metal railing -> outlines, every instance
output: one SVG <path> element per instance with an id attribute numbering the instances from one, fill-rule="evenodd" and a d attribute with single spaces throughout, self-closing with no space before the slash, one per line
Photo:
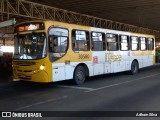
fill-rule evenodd
<path id="1" fill-rule="evenodd" d="M 3 20 L 3 16 L 5 13 L 8 17 L 11 15 L 19 16 L 27 18 L 38 19 L 49 20 L 53 20 L 70 23 L 83 25 L 95 27 L 111 29 L 117 30 L 134 32 L 146 34 L 153 34 L 158 38 L 160 38 L 160 31 L 140 27 L 123 23 L 119 22 L 117 22 L 100 18 L 83 14 L 78 13 L 61 9 L 44 5 L 28 1 L 24 0 L 0 0 L 0 13 Z"/>

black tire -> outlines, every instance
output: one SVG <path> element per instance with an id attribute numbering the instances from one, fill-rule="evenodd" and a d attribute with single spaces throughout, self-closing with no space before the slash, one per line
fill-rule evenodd
<path id="1" fill-rule="evenodd" d="M 85 70 L 83 66 L 78 66 L 75 71 L 74 74 L 74 76 L 73 83 L 77 85 L 83 84 L 86 78 L 86 75 Z"/>
<path id="2" fill-rule="evenodd" d="M 138 73 L 139 67 L 138 63 L 135 61 L 133 61 L 131 65 L 131 74 L 134 75 Z"/>

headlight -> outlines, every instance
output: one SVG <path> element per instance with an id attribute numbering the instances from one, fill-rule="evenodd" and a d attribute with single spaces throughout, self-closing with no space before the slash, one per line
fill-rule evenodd
<path id="1" fill-rule="evenodd" d="M 46 66 L 45 65 L 41 65 L 39 69 L 41 70 L 45 70 Z"/>

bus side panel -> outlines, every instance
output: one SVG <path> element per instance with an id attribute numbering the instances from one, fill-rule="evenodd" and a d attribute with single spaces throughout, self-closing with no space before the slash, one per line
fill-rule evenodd
<path id="1" fill-rule="evenodd" d="M 58 63 L 56 64 L 52 64 L 52 80 L 55 81 L 65 80 L 65 64 L 63 63 Z"/>
<path id="2" fill-rule="evenodd" d="M 118 51 L 107 51 L 106 54 L 106 58 L 105 67 L 106 65 L 105 69 L 105 73 L 113 73 L 129 70 L 130 68 L 130 52 L 128 51 L 122 51 L 124 52 Z"/>
<path id="3" fill-rule="evenodd" d="M 72 62 L 69 64 L 65 66 L 65 77 L 66 81 L 68 79 L 73 79 L 74 73 L 75 70 L 78 65 L 82 63 L 86 65 L 89 71 L 89 76 L 93 76 L 93 66 L 92 61 L 88 61 L 84 62 Z"/>
<path id="4" fill-rule="evenodd" d="M 148 57 L 148 55 L 143 55 L 142 57 L 143 61 L 142 59 L 143 63 L 142 67 L 147 67 L 148 65 L 148 60 L 149 62 Z"/>
<path id="5" fill-rule="evenodd" d="M 134 58 L 138 60 L 139 68 L 142 68 L 143 66 L 143 62 L 142 57 L 139 56 Z"/>
<path id="6" fill-rule="evenodd" d="M 138 62 L 139 68 L 142 68 L 143 66 L 143 60 L 141 56 L 133 56 L 130 62 L 131 62 L 130 65 L 132 64 L 133 60 L 137 60 Z"/>
<path id="7" fill-rule="evenodd" d="M 130 63 L 131 61 L 130 66 L 132 64 L 133 60 L 137 60 L 139 65 L 139 68 L 142 68 L 143 66 L 143 58 L 141 52 L 142 51 L 131 51 L 131 56 Z"/>
<path id="8" fill-rule="evenodd" d="M 75 69 L 75 65 L 72 63 L 70 66 L 69 64 L 65 66 L 65 79 L 73 79 L 74 69 Z"/>
<path id="9" fill-rule="evenodd" d="M 105 72 L 105 51 L 96 51 L 98 52 L 94 51 L 92 52 L 93 60 L 93 72 L 94 70 L 93 74 L 96 75 L 104 74 Z"/>
<path id="10" fill-rule="evenodd" d="M 125 51 L 124 57 L 121 58 L 123 58 L 122 61 L 124 61 L 124 66 L 125 66 L 124 70 L 126 71 L 130 70 L 130 65 L 131 67 L 130 63 L 130 59 L 131 55 L 130 57 L 130 51 Z M 122 56 L 123 56 L 123 55 L 122 54 Z"/>
<path id="11" fill-rule="evenodd" d="M 153 65 L 153 55 L 149 55 L 149 59 L 148 64 L 149 66 Z"/>
<path id="12" fill-rule="evenodd" d="M 154 57 L 154 51 L 151 51 L 148 57 L 149 60 L 148 63 L 149 66 L 155 64 Z"/>
<path id="13" fill-rule="evenodd" d="M 130 61 L 131 60 L 125 62 L 125 70 L 127 71 L 131 69 Z"/>
<path id="14" fill-rule="evenodd" d="M 128 55 L 128 51 L 122 51 L 124 52 L 118 51 L 116 52 L 114 52 L 114 54 L 116 57 L 115 61 L 114 62 L 114 70 L 115 74 L 117 72 L 125 71 L 126 69 L 126 60 L 129 60 L 130 59 Z"/>
<path id="15" fill-rule="evenodd" d="M 75 69 L 78 65 L 82 63 L 86 64 L 86 65 L 88 68 L 89 72 L 89 76 L 93 76 L 93 66 L 91 61 L 86 61 L 88 62 L 72 62 L 68 64 L 62 63 L 57 63 L 52 65 L 52 80 L 53 82 L 60 81 L 64 80 L 73 79 Z"/>

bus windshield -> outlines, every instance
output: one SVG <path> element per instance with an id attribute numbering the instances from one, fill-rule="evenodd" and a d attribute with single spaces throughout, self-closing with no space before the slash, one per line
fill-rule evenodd
<path id="1" fill-rule="evenodd" d="M 34 59 L 40 59 L 46 57 L 46 37 L 45 33 L 33 33 L 35 32 L 28 34 L 19 34 L 15 36 L 15 43 L 14 47 L 15 47 L 14 53 L 14 57 L 12 58 L 17 59 L 31 59 L 29 60 Z"/>

